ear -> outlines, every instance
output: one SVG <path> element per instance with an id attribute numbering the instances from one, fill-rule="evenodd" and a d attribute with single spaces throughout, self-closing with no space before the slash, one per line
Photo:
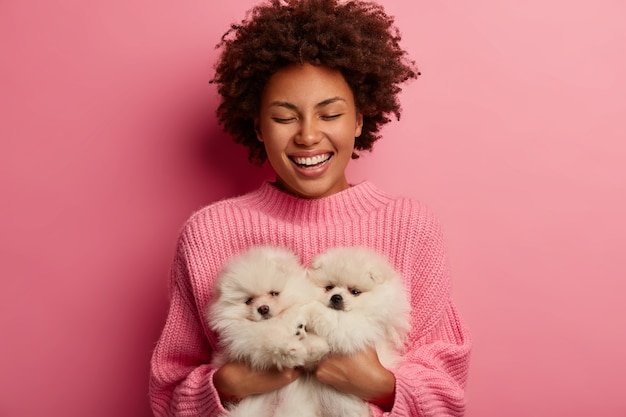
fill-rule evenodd
<path id="1" fill-rule="evenodd" d="M 317 270 L 321 268 L 322 264 L 320 255 L 316 255 L 310 262 L 310 264 L 309 269 L 313 270 Z"/>
<path id="2" fill-rule="evenodd" d="M 368 270 L 369 277 L 374 283 L 379 284 L 383 283 L 389 280 L 389 277 L 393 276 L 394 271 L 384 265 L 369 265 L 369 272 Z"/>
<path id="3" fill-rule="evenodd" d="M 254 130 L 256 134 L 257 138 L 260 142 L 263 142 L 263 138 L 262 133 L 260 128 L 259 119 L 260 118 L 256 117 L 253 120 L 254 126 Z"/>
<path id="4" fill-rule="evenodd" d="M 381 283 L 384 281 L 382 275 L 379 274 L 379 271 L 370 271 L 368 275 L 369 275 L 370 280 L 376 284 L 380 284 Z"/>
<path id="5" fill-rule="evenodd" d="M 363 122 L 363 114 L 359 112 L 360 113 L 357 113 L 356 127 L 355 130 L 355 138 L 360 136 L 362 132 Z"/>

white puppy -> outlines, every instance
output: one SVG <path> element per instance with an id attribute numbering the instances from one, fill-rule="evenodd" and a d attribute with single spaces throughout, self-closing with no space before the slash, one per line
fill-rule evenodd
<path id="1" fill-rule="evenodd" d="M 221 349 L 211 365 L 218 367 L 229 361 L 243 361 L 255 369 L 286 368 L 300 366 L 311 369 L 328 351 L 328 345 L 321 337 L 307 333 L 307 320 L 301 310 L 303 305 L 310 303 L 315 289 L 306 277 L 306 272 L 294 254 L 286 249 L 266 246 L 253 247 L 229 261 L 218 278 L 215 296 L 207 308 L 207 320 L 211 329 L 218 333 Z M 314 401 L 308 378 L 300 378 L 282 389 L 268 394 L 249 396 L 230 408 L 229 417 L 272 417 L 315 416 L 300 408 Z"/>
<path id="2" fill-rule="evenodd" d="M 404 348 L 404 340 L 410 328 L 410 307 L 402 279 L 384 256 L 370 249 L 359 247 L 339 247 L 329 249 L 312 260 L 308 275 L 318 289 L 318 303 L 314 304 L 314 310 L 307 313 L 309 317 L 308 328 L 326 340 L 330 346 L 331 354 L 352 354 L 360 351 L 369 346 L 374 347 L 383 366 L 391 370 L 399 364 Z M 316 383 L 320 415 L 326 417 L 360 417 L 369 415 L 367 404 L 355 396 L 341 393 L 331 387 Z"/>

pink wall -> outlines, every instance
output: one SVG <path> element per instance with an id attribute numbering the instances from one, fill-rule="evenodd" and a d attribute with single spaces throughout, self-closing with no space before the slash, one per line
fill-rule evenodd
<path id="1" fill-rule="evenodd" d="M 551 0 L 516 2 L 479 0 L 474 2 L 385 0 L 385 4 L 403 30 L 407 48 L 420 65 L 424 76 L 404 89 L 404 119 L 388 127 L 377 149 L 351 166 L 351 180 L 369 179 L 390 191 L 416 197 L 436 208 L 448 234 L 457 304 L 473 332 L 474 347 L 467 417 L 626 416 L 622 374 L 626 368 L 625 253 L 626 245 L 626 77 L 624 3 L 613 0 L 586 2 Z M 0 415 L 10 417 L 60 416 L 73 417 L 149 416 L 146 389 L 149 355 L 162 326 L 167 306 L 167 274 L 178 231 L 185 218 L 201 205 L 254 188 L 267 173 L 247 166 L 244 152 L 227 142 L 214 121 L 215 94 L 208 82 L 216 53 L 213 47 L 229 23 L 255 1 L 222 2 L 141 0 L 99 2 L 18 0 L 0 3 L 0 160 L 2 289 L 0 293 Z"/>

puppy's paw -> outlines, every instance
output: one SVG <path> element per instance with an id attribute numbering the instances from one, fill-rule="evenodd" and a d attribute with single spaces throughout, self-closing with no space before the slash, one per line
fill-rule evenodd
<path id="1" fill-rule="evenodd" d="M 330 352 L 330 347 L 326 340 L 318 336 L 313 334 L 309 334 L 309 336 L 306 340 L 305 343 L 307 347 L 308 354 L 310 359 L 317 361 Z"/>
<path id="2" fill-rule="evenodd" d="M 308 334 L 308 336 L 304 342 L 306 346 L 307 351 L 306 356 L 306 361 L 304 365 L 305 369 L 314 369 L 318 362 L 325 356 L 330 352 L 330 347 L 326 340 L 314 334 Z"/>
<path id="3" fill-rule="evenodd" d="M 297 357 L 298 365 L 308 369 L 314 368 L 321 358 L 328 354 L 331 349 L 325 339 L 315 334 L 310 332 L 306 324 L 304 317 L 299 317 L 295 322 L 295 331 L 294 333 L 295 339 L 293 339 L 291 345 L 294 350 L 294 358 Z"/>
<path id="4" fill-rule="evenodd" d="M 304 324 L 300 323 L 293 326 L 289 326 L 281 336 L 277 335 L 277 344 L 274 351 L 275 364 L 280 368 L 285 368 L 303 366 L 307 357 L 307 347 L 304 341 L 307 335 Z"/>
<path id="5" fill-rule="evenodd" d="M 296 322 L 294 335 L 299 339 L 297 340 L 302 340 L 306 338 L 307 334 L 307 331 L 306 326 L 303 320 L 296 321 Z"/>

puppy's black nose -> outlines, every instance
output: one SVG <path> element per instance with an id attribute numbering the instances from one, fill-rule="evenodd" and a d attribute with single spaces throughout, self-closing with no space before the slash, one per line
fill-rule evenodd
<path id="1" fill-rule="evenodd" d="M 337 310 L 342 310 L 343 308 L 343 299 L 341 295 L 339 294 L 335 294 L 331 296 L 330 301 L 330 307 Z"/>
<path id="2" fill-rule="evenodd" d="M 257 312 L 263 316 L 264 316 L 268 315 L 270 310 L 269 306 L 265 305 L 261 305 L 263 306 L 258 307 Z"/>

